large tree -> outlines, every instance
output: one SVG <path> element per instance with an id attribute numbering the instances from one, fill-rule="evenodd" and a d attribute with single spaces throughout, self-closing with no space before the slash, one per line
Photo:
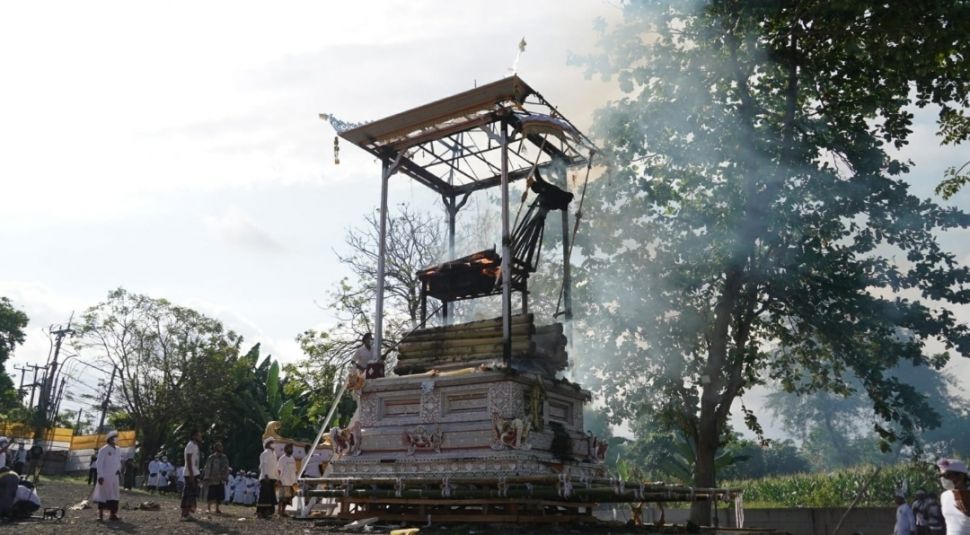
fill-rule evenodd
<path id="1" fill-rule="evenodd" d="M 297 337 L 298 341 L 310 357 L 321 363 L 326 362 L 337 363 L 348 359 L 363 334 L 373 329 L 373 309 L 377 283 L 377 260 L 380 224 L 377 211 L 366 214 L 363 226 L 347 228 L 345 236 L 345 252 L 338 253 L 338 258 L 354 276 L 340 280 L 330 292 L 326 308 L 336 316 L 338 322 L 325 331 L 308 330 Z M 427 213 L 415 211 L 403 203 L 387 219 L 384 318 L 384 351 L 393 346 L 401 336 L 420 325 L 420 283 L 416 274 L 418 270 L 432 265 L 441 260 L 444 250 L 443 218 L 436 218 Z M 434 310 L 428 309 L 429 317 Z"/>
<path id="2" fill-rule="evenodd" d="M 83 314 L 76 342 L 82 354 L 94 356 L 117 370 L 113 396 L 135 424 L 143 453 L 151 456 L 170 443 L 179 428 L 185 436 L 189 427 L 206 428 L 223 414 L 229 414 L 231 401 L 239 385 L 230 380 L 234 377 L 233 369 L 238 359 L 241 337 L 225 329 L 220 322 L 191 309 L 175 305 L 167 301 L 118 289 L 109 293 L 107 300 L 86 310 Z"/>
<path id="3" fill-rule="evenodd" d="M 28 316 L 22 311 L 16 308 L 7 297 L 0 297 L 0 412 L 5 412 L 19 406 L 19 398 L 11 380 L 4 368 L 6 362 L 16 347 L 25 341 L 25 334 L 24 329 L 28 323 Z"/>
<path id="4" fill-rule="evenodd" d="M 939 232 L 970 226 L 968 215 L 912 196 L 904 176 L 913 165 L 893 155 L 910 136 L 914 106 L 938 106 L 944 120 L 967 106 L 970 66 L 967 61 L 970 3 L 959 0 L 912 3 L 741 0 L 697 2 L 655 0 L 623 3 L 623 19 L 615 28 L 603 28 L 602 53 L 588 58 L 591 69 L 615 76 L 626 95 L 599 112 L 597 134 L 603 139 L 610 167 L 607 176 L 591 185 L 586 208 L 591 230 L 582 237 L 584 263 L 577 291 L 587 304 L 585 319 L 590 351 L 605 357 L 586 361 L 618 419 L 646 409 L 687 433 L 696 446 L 694 484 L 705 488 L 716 483 L 714 459 L 730 414 L 748 388 L 772 378 L 791 391 L 848 393 L 847 371 L 858 377 L 882 423 L 875 428 L 887 440 L 909 438 L 913 429 L 931 418 L 923 395 L 884 371 L 903 361 L 940 368 L 953 352 L 970 357 L 970 332 L 945 305 L 970 302 L 970 271 L 938 244 Z M 709 520 L 702 503 L 691 513 L 696 522 Z"/>
<path id="5" fill-rule="evenodd" d="M 819 392 L 809 395 L 798 395 L 778 389 L 769 394 L 767 406 L 787 432 L 802 441 L 804 450 L 816 468 L 827 470 L 842 468 L 887 458 L 877 450 L 870 423 L 874 417 L 870 400 L 862 393 L 846 397 L 827 392 Z M 959 392 L 959 382 L 952 374 L 924 366 L 915 366 L 904 363 L 886 373 L 911 386 L 924 396 L 933 413 L 934 423 L 939 417 L 939 426 L 917 425 L 915 430 L 919 431 L 920 447 L 929 458 L 965 454 L 970 448 L 970 402 L 950 392 Z M 854 391 L 864 390 L 861 384 L 855 377 L 846 377 Z"/>

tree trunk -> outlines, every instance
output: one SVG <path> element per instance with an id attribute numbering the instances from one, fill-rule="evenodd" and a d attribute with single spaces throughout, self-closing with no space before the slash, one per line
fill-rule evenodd
<path id="1" fill-rule="evenodd" d="M 708 359 L 705 368 L 705 375 L 701 380 L 703 386 L 700 401 L 700 413 L 697 423 L 696 435 L 697 445 L 694 472 L 694 486 L 699 487 L 716 487 L 716 478 L 714 462 L 722 429 L 741 384 L 741 363 L 734 363 L 728 357 L 729 329 L 739 298 L 743 281 L 743 271 L 738 265 L 727 270 L 722 294 L 715 308 L 715 319 L 709 338 Z M 711 525 L 711 506 L 710 502 L 693 502 L 691 509 L 691 520 L 699 525 Z"/>
<path id="2" fill-rule="evenodd" d="M 698 424 L 698 430 L 694 471 L 694 486 L 698 488 L 716 487 L 715 459 L 718 446 L 718 430 L 715 407 L 707 405 L 702 403 L 701 414 Z M 701 526 L 707 526 L 711 524 L 711 503 L 707 501 L 696 501 L 691 504 L 690 520 Z"/>

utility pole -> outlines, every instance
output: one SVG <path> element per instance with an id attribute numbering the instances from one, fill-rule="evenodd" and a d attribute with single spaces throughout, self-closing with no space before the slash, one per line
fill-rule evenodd
<path id="1" fill-rule="evenodd" d="M 33 377 L 32 382 L 30 385 L 31 389 L 30 400 L 27 406 L 28 409 L 33 409 L 35 395 L 35 391 L 37 386 L 37 376 L 38 370 L 42 369 L 46 369 L 46 367 L 31 364 L 24 367 L 32 368 L 33 372 Z"/>
<path id="2" fill-rule="evenodd" d="M 21 371 L 21 378 L 18 390 L 18 397 L 21 402 L 24 395 L 24 388 L 25 374 L 28 368 L 26 367 L 19 368 L 15 366 L 14 369 Z"/>
<path id="3" fill-rule="evenodd" d="M 100 418 L 98 427 L 95 434 L 100 435 L 103 431 L 104 423 L 106 416 L 107 409 L 108 409 L 113 387 L 113 383 L 117 372 L 117 365 L 114 365 L 112 369 L 112 374 L 108 384 L 106 396 L 102 404 Z M 96 439 L 96 444 L 95 448 L 97 449 L 98 443 L 98 439 Z"/>
<path id="4" fill-rule="evenodd" d="M 57 390 L 57 393 L 52 401 L 50 410 L 47 416 L 47 421 L 50 422 L 52 427 L 55 426 L 61 403 L 66 383 L 66 378 L 62 377 L 60 382 L 60 386 Z"/>
<path id="5" fill-rule="evenodd" d="M 43 440 L 44 435 L 44 431 L 48 426 L 48 414 L 53 404 L 53 398 L 56 387 L 56 375 L 60 350 L 65 337 L 75 333 L 70 327 L 73 317 L 73 313 L 66 328 L 60 328 L 56 330 L 52 328 L 51 333 L 55 338 L 55 345 L 51 361 L 48 364 L 41 388 L 41 393 L 36 414 L 34 436 L 34 441 Z"/>
<path id="6" fill-rule="evenodd" d="M 77 435 L 79 434 L 81 420 L 83 415 L 83 409 L 79 408 L 78 410 L 76 426 L 75 424 L 74 429 L 74 434 Z"/>

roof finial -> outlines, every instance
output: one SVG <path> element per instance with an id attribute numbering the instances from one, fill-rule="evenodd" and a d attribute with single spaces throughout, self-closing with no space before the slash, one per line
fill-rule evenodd
<path id="1" fill-rule="evenodd" d="M 518 49 L 514 60 L 513 65 L 510 70 L 512 71 L 513 75 L 517 74 L 517 70 L 519 61 L 522 54 L 525 50 L 527 43 L 523 35 L 518 45 Z"/>

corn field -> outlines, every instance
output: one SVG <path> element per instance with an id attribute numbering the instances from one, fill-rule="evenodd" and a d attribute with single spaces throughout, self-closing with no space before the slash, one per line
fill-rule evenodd
<path id="1" fill-rule="evenodd" d="M 744 489 L 744 500 L 747 507 L 843 507 L 849 505 L 874 474 L 876 467 L 865 466 L 831 473 L 801 474 L 760 479 L 722 482 L 720 486 Z M 904 463 L 883 468 L 865 491 L 857 506 L 891 506 L 896 489 L 906 488 L 909 500 L 918 488 L 939 493 L 938 474 L 932 465 L 919 463 Z"/>

